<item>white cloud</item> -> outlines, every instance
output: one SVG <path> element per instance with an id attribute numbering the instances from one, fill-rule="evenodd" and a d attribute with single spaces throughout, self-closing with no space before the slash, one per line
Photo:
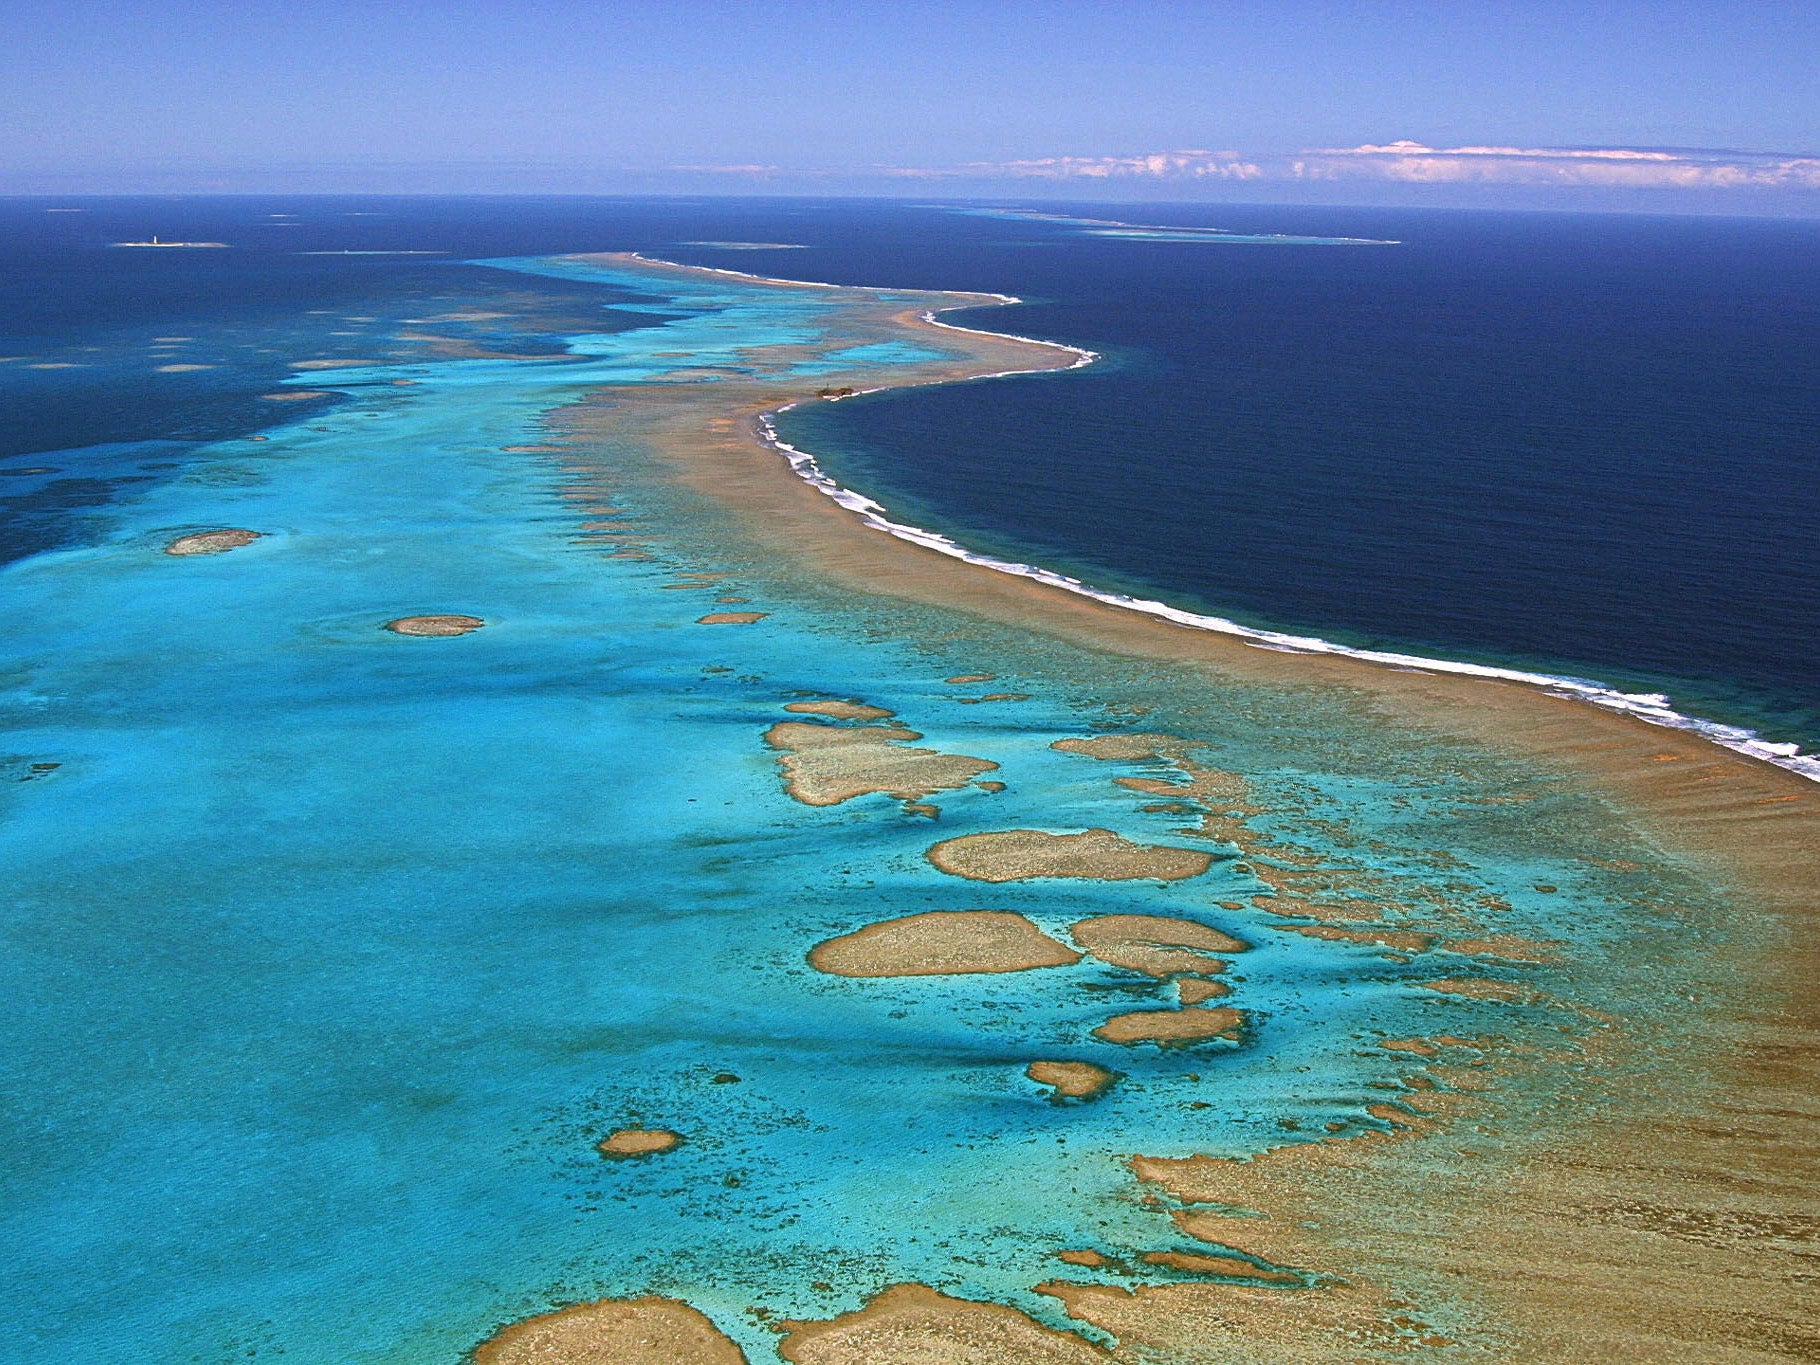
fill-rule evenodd
<path id="1" fill-rule="evenodd" d="M 1487 183 L 1642 188 L 1820 188 L 1820 157 L 1630 148 L 1524 148 L 1500 146 L 1431 147 L 1410 140 L 1390 143 L 1310 150 L 1293 159 L 1289 168 L 1293 178 L 1310 180 L 1377 179 L 1414 183 Z"/>

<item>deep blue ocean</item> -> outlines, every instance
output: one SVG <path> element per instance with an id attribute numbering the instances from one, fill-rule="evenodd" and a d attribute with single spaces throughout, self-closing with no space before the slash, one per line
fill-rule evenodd
<path id="1" fill-rule="evenodd" d="M 841 482 L 977 550 L 1052 566 L 1113 590 L 1343 643 L 1570 674 L 1671 696 L 1679 709 L 1813 747 L 1820 742 L 1820 478 L 1820 224 L 1799 221 L 1190 205 L 1118 206 L 1124 222 L 1396 240 L 1396 246 L 1276 245 L 1104 238 L 1062 221 L 985 217 L 927 206 L 839 200 L 8 200 L 0 209 L 0 373 L 0 553 L 11 558 L 90 536 L 110 498 L 181 468 L 186 448 L 275 420 L 260 394 L 287 372 L 285 342 L 324 312 L 389 297 L 402 317 L 441 294 L 521 290 L 463 258 L 619 248 L 791 278 L 1016 293 L 1026 305 L 971 315 L 976 324 L 1064 340 L 1102 352 L 1103 362 L 1076 374 L 878 396 L 788 413 L 782 429 Z M 105 248 L 151 235 L 232 242 L 233 250 L 159 253 Z M 189 331 L 235 342 L 232 356 L 192 354 Z M 564 282 L 541 280 L 547 307 L 561 313 Z M 730 249 L 703 243 L 790 243 L 795 250 Z M 35 460 L 44 450 L 83 451 L 80 462 Z M 145 362 L 158 361 L 214 368 L 160 373 Z M 1111 217 L 1106 206 L 1045 211 Z M 422 255 L 305 255 L 400 250 Z"/>

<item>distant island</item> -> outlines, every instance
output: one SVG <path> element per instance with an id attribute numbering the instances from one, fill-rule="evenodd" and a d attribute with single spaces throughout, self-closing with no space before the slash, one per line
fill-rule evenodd
<path id="1" fill-rule="evenodd" d="M 149 241 L 127 241 L 110 244 L 115 247 L 144 248 L 226 248 L 230 244 L 211 241 L 165 241 L 154 235 Z"/>

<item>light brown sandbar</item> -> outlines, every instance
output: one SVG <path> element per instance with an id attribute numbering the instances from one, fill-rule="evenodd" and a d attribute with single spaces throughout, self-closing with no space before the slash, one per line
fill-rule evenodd
<path id="1" fill-rule="evenodd" d="M 717 612 L 708 614 L 698 619 L 697 624 L 713 625 L 718 624 L 751 624 L 763 619 L 770 613 L 762 612 Z"/>
<path id="2" fill-rule="evenodd" d="M 696 1309 L 675 1300 L 648 1297 L 628 1300 L 609 1300 L 580 1304 L 512 1324 L 481 1345 L 473 1356 L 474 1365 L 748 1365 L 743 1352 Z"/>
<path id="3" fill-rule="evenodd" d="M 782 709 L 795 713 L 820 715 L 840 720 L 867 721 L 892 718 L 893 711 L 852 700 L 814 700 L 789 703 Z"/>
<path id="4" fill-rule="evenodd" d="M 1216 974 L 1227 969 L 1224 961 L 1204 954 L 1244 952 L 1249 944 L 1197 922 L 1166 917 L 1142 915 L 1106 915 L 1082 920 L 1071 926 L 1070 933 L 1077 944 L 1101 961 L 1159 978 L 1175 974 Z"/>
<path id="5" fill-rule="evenodd" d="M 1229 1007 L 1189 1007 L 1176 1010 L 1142 1010 L 1114 1016 L 1093 1031 L 1094 1035 L 1107 1041 L 1123 1045 L 1151 1042 L 1159 1046 L 1182 1045 L 1214 1038 L 1238 1041 L 1244 1017 L 1240 1011 Z"/>
<path id="6" fill-rule="evenodd" d="M 942 871 L 976 881 L 1001 882 L 1040 877 L 1083 878 L 1101 880 L 1179 880 L 1204 874 L 1213 862 L 1211 854 L 1169 846 L 1137 844 L 1103 828 L 1068 834 L 1018 829 L 962 836 L 933 845 L 925 855 Z"/>
<path id="7" fill-rule="evenodd" d="M 792 1365 L 1103 1365 L 1111 1359 L 1102 1349 L 1073 1334 L 1050 1329 L 1009 1307 L 954 1298 L 922 1285 L 909 1284 L 890 1287 L 859 1310 L 823 1323 L 789 1322 L 778 1353 Z"/>
<path id="8" fill-rule="evenodd" d="M 1228 1277 L 1241 1277 L 1272 1284 L 1301 1286 L 1300 1276 L 1266 1269 L 1240 1257 L 1188 1252 L 1167 1251 L 1147 1253 L 1141 1258 L 1144 1262 L 1189 1272 Z"/>
<path id="9" fill-rule="evenodd" d="M 468 634 L 484 626 L 484 619 L 472 616 L 457 614 L 406 616 L 386 623 L 384 629 L 399 635 L 422 637 L 450 637 Z"/>
<path id="10" fill-rule="evenodd" d="M 222 553 L 245 546 L 260 538 L 260 533 L 242 528 L 226 528 L 183 536 L 173 540 L 164 547 L 164 553 L 175 556 L 209 555 Z"/>
<path id="11" fill-rule="evenodd" d="M 936 793 L 963 788 L 981 774 L 998 768 L 994 761 L 911 746 L 907 742 L 922 738 L 920 733 L 898 725 L 837 726 L 787 720 L 774 725 L 765 734 L 766 743 L 785 752 L 779 761 L 790 796 L 811 806 L 834 805 L 862 795 L 881 793 L 912 804 Z"/>
<path id="12" fill-rule="evenodd" d="M 1081 956 L 1046 934 L 1026 918 L 1013 912 L 979 910 L 924 913 L 876 923 L 819 944 L 808 954 L 811 965 L 824 973 L 852 977 L 887 977 L 1008 972 L 1073 964 Z"/>
<path id="13" fill-rule="evenodd" d="M 681 1135 L 673 1131 L 660 1129 L 627 1128 L 615 1131 L 596 1145 L 602 1156 L 616 1159 L 637 1157 L 658 1154 L 671 1150 L 681 1142 Z"/>
<path id="14" fill-rule="evenodd" d="M 1074 1061 L 1035 1061 L 1026 1068 L 1026 1076 L 1034 1082 L 1051 1087 L 1055 1097 L 1089 1100 L 1097 1097 L 1110 1087 L 1116 1079 L 1115 1073 L 1090 1063 Z"/>

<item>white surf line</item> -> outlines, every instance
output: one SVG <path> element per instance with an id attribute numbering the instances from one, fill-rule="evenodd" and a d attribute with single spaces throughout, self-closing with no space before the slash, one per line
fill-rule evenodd
<path id="1" fill-rule="evenodd" d="M 1697 733 L 1720 745 L 1820 782 L 1820 756 L 1802 754 L 1796 744 L 1767 741 L 1748 729 L 1677 713 L 1663 694 L 1629 694 L 1596 681 L 1394 652 L 1352 648 L 1321 639 L 1247 627 L 1224 618 L 1189 612 L 1165 603 L 1107 591 L 1041 566 L 999 559 L 972 551 L 940 533 L 892 520 L 881 503 L 837 483 L 821 469 L 814 456 L 785 442 L 776 430 L 775 417 L 810 400 L 800 400 L 759 417 L 760 439 L 783 455 L 796 475 L 860 519 L 869 528 L 975 566 L 1031 580 L 1122 609 L 1135 611 L 1189 628 L 1238 637 L 1252 646 L 1290 653 L 1336 655 L 1385 666 L 1508 681 L 1537 687 L 1553 695 L 1581 700 L 1663 727 Z M 1090 363 L 1088 352 L 1075 365 Z"/>
<path id="2" fill-rule="evenodd" d="M 1820 783 L 1820 755 L 1803 754 L 1797 744 L 1766 740 L 1749 729 L 1685 715 L 1673 709 L 1671 698 L 1659 693 L 1626 693 L 1597 681 L 1386 651 L 1356 649 L 1313 637 L 1249 628 L 1225 618 L 1189 612 L 1162 602 L 1106 591 L 1050 569 L 975 553 L 940 533 L 891 520 L 881 503 L 838 484 L 821 469 L 814 456 L 787 444 L 776 431 L 774 417 L 800 405 L 801 399 L 758 417 L 760 439 L 784 456 L 795 474 L 859 518 L 867 527 L 970 564 L 1046 584 L 1118 608 L 1135 611 L 1189 628 L 1234 636 L 1255 647 L 1291 653 L 1336 655 L 1387 666 L 1513 682 L 1537 687 L 1553 695 L 1585 701 L 1662 727 L 1697 733 L 1722 746 Z M 962 291 L 917 290 L 785 280 L 738 271 L 657 260 L 633 252 L 624 254 L 643 263 L 730 276 L 763 283 L 887 293 L 946 293 L 952 298 Z M 942 323 L 933 313 L 980 305 L 958 302 L 921 312 L 920 319 L 935 327 L 1000 339 L 1011 339 L 1072 352 L 1078 357 L 1068 370 L 1095 362 L 1098 353 L 1063 343 Z M 1053 371 L 1010 370 L 972 377 L 968 382 Z M 986 297 L 1008 305 L 1022 300 L 1007 294 L 967 291 L 967 297 Z M 848 396 L 883 391 L 875 387 Z"/>

